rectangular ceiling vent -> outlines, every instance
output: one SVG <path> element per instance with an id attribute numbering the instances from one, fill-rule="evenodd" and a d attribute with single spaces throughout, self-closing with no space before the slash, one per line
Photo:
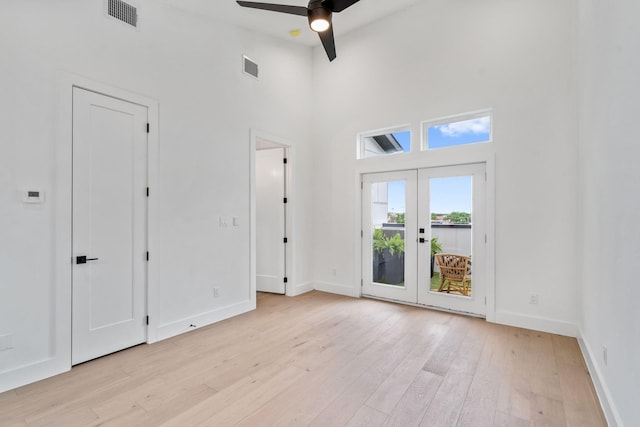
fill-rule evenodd
<path id="1" fill-rule="evenodd" d="M 243 55 L 243 72 L 248 75 L 256 79 L 258 79 L 259 75 L 258 68 L 258 64 L 246 56 Z"/>
<path id="2" fill-rule="evenodd" d="M 106 15 L 116 20 L 120 21 L 133 27 L 138 29 L 138 8 L 132 4 L 119 0 L 105 0 L 105 11 Z"/>

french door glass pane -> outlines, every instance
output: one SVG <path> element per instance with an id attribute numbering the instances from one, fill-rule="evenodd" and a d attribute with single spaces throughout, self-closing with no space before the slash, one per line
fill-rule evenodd
<path id="1" fill-rule="evenodd" d="M 431 178 L 429 185 L 429 197 L 431 233 L 432 272 L 430 290 L 434 292 L 440 292 L 458 295 L 471 296 L 472 292 L 471 267 L 472 245 L 472 176 L 457 176 L 455 177 Z M 438 259 L 433 257 L 433 253 L 449 254 L 453 256 L 441 257 L 442 267 L 438 264 Z"/>
<path id="2" fill-rule="evenodd" d="M 405 228 L 406 184 L 404 180 L 371 183 L 371 200 L 372 248 L 372 281 L 379 284 L 384 284 L 393 286 L 404 287 L 405 277 Z"/>

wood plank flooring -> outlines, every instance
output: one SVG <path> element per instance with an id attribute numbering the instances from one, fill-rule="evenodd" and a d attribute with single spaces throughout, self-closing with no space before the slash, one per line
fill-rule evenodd
<path id="1" fill-rule="evenodd" d="M 67 373 L 0 394 L 0 426 L 309 426 L 462 426 L 485 427 L 554 426 L 607 426 L 576 339 L 483 322 L 478 319 L 368 299 L 354 299 L 315 291 L 295 298 L 259 293 L 257 310 L 153 345 L 142 345 L 77 366 Z"/>

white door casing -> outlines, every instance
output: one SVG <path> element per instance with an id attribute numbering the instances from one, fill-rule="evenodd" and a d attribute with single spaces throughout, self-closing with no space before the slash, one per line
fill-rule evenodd
<path id="1" fill-rule="evenodd" d="M 286 260 L 286 245 L 284 241 L 286 234 L 286 207 L 284 201 L 286 194 L 286 165 L 283 160 L 286 156 L 286 148 L 272 148 L 257 150 L 255 166 L 256 187 L 256 291 L 285 294 Z"/>
<path id="2" fill-rule="evenodd" d="M 72 364 L 76 364 L 144 342 L 146 338 L 146 301 L 147 201 L 146 196 L 147 178 L 147 107 L 77 88 L 73 89 L 73 187 L 72 256 Z M 87 263 L 78 263 L 80 255 L 88 257 Z"/>

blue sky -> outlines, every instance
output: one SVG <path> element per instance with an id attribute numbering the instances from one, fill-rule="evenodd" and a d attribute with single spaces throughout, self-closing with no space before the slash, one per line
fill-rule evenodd
<path id="1" fill-rule="evenodd" d="M 404 152 L 409 152 L 410 150 L 410 143 L 411 135 L 410 131 L 404 131 L 402 132 L 396 132 L 392 134 L 396 139 L 403 149 Z"/>
<path id="2" fill-rule="evenodd" d="M 457 177 L 431 178 L 430 183 L 431 213 L 449 213 L 454 211 L 471 213 L 472 178 L 468 176 Z M 405 211 L 405 193 L 406 185 L 404 181 L 392 181 L 388 183 L 388 206 L 389 212 L 401 213 Z"/>
<path id="3" fill-rule="evenodd" d="M 427 135 L 428 141 L 428 148 L 432 149 L 467 144 L 477 142 L 484 142 L 490 140 L 490 115 L 478 118 L 428 127 Z"/>
<path id="4" fill-rule="evenodd" d="M 460 177 L 432 178 L 430 182 L 431 213 L 437 213 L 464 212 L 471 213 L 472 209 L 471 205 L 472 197 L 472 176 L 462 176 Z"/>
<path id="5" fill-rule="evenodd" d="M 488 115 L 483 117 L 430 126 L 427 130 L 428 145 L 430 149 L 447 147 L 478 142 L 485 142 L 490 140 L 491 117 Z M 405 152 L 410 152 L 410 145 L 411 135 L 410 131 L 401 131 L 392 133 Z"/>

